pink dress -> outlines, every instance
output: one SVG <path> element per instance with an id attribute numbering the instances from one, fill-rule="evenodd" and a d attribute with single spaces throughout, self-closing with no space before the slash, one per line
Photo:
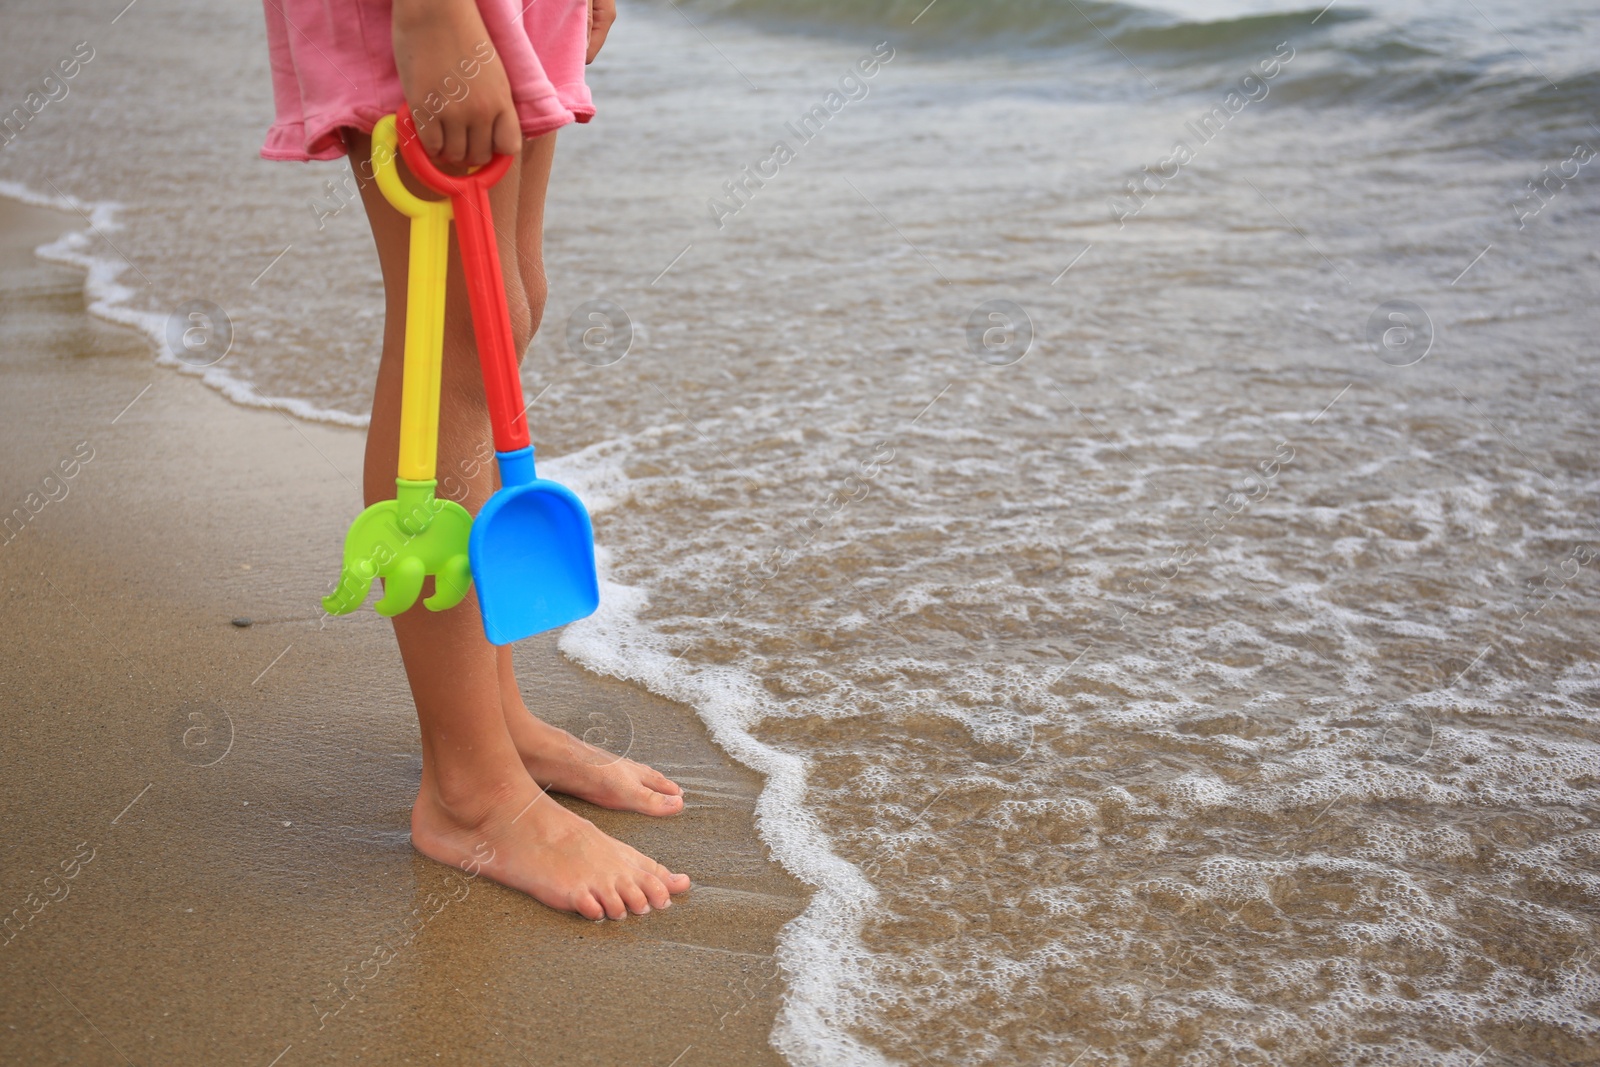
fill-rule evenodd
<path id="1" fill-rule="evenodd" d="M 392 49 L 390 0 L 264 0 L 277 119 L 268 132 L 261 156 L 275 160 L 335 159 L 346 153 L 339 129 L 348 126 L 369 133 L 378 120 L 405 102 Z M 476 0 L 493 48 L 506 71 L 523 134 L 533 138 L 572 122 L 588 122 L 595 110 L 584 79 L 589 0 Z M 458 78 L 470 91 L 470 77 Z"/>

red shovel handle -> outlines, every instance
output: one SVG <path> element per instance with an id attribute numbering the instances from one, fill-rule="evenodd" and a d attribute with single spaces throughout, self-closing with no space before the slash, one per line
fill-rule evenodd
<path id="1" fill-rule="evenodd" d="M 489 188 L 505 175 L 513 159 L 510 155 L 495 155 L 490 163 L 463 177 L 443 174 L 428 157 L 419 139 L 409 107 L 402 104 L 397 114 L 400 151 L 409 168 L 428 187 L 451 198 L 474 328 L 497 452 L 510 452 L 529 447 L 531 443 L 522 392 L 518 355 L 514 344 L 489 199 Z"/>

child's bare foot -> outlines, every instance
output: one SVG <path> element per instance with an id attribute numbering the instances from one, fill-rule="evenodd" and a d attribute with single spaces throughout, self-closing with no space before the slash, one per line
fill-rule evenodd
<path id="1" fill-rule="evenodd" d="M 674 873 L 560 805 L 529 780 L 457 804 L 447 804 L 436 787 L 425 780 L 412 812 L 412 843 L 425 856 L 487 877 L 529 895 L 552 908 L 576 912 L 591 920 L 625 918 L 630 911 L 640 915 L 671 906 L 671 895 L 690 888 L 688 875 Z"/>
<path id="2" fill-rule="evenodd" d="M 542 720 L 520 707 L 506 712 L 508 729 L 524 765 L 534 781 L 545 787 L 603 807 L 658 816 L 674 815 L 684 808 L 682 788 L 648 765 L 613 754 Z"/>

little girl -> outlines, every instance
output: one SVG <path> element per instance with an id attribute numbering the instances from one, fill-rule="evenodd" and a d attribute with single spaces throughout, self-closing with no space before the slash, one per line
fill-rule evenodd
<path id="1" fill-rule="evenodd" d="M 380 259 L 386 294 L 386 321 L 364 466 L 366 504 L 392 496 L 397 466 L 409 221 L 387 203 L 372 181 L 370 132 L 378 119 L 409 103 L 425 149 L 445 170 L 485 164 L 493 154 L 512 154 L 515 162 L 490 194 L 516 344 L 524 352 L 542 317 L 547 289 L 542 262 L 542 216 L 557 128 L 595 113 L 583 76 L 615 18 L 613 0 L 387 0 L 264 0 L 277 115 L 261 154 L 268 159 L 304 160 L 351 156 Z M 488 643 L 474 603 L 435 613 L 418 604 L 392 620 L 421 726 L 423 770 L 411 822 L 412 842 L 424 856 L 477 871 L 550 905 L 596 920 L 664 908 L 691 883 L 568 810 L 546 794 L 553 789 L 606 807 L 665 817 L 683 809 L 681 788 L 648 766 L 610 755 L 531 715 L 518 691 L 509 649 Z M 492 438 L 458 253 L 452 238 L 439 422 L 438 465 L 469 487 L 463 506 L 475 513 L 496 487 L 485 456 Z M 410 175 L 401 162 L 402 178 L 419 196 L 438 199 Z"/>

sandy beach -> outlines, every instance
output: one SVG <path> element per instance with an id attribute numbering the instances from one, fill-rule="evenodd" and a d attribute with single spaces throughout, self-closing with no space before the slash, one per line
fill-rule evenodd
<path id="1" fill-rule="evenodd" d="M 766 859 L 751 822 L 761 778 L 728 760 L 689 709 L 572 665 L 544 638 L 518 646 L 519 673 L 537 711 L 578 733 L 599 727 L 686 786 L 687 811 L 663 823 L 568 801 L 608 831 L 692 874 L 696 887 L 670 911 L 619 923 L 590 924 L 421 858 L 408 845 L 407 819 L 420 768 L 416 726 L 389 623 L 369 611 L 323 624 L 316 602 L 332 578 L 343 529 L 357 509 L 362 433 L 237 407 L 192 379 L 152 366 L 145 338 L 85 315 L 82 274 L 38 260 L 31 250 L 74 224 L 73 218 L 0 201 L 0 390 L 4 509 L 24 509 L 0 548 L 4 752 L 0 815 L 6 830 L 0 896 L 7 919 L 0 978 L 0 1061 L 11 1063 L 372 1063 L 753 1064 L 781 1062 L 767 1044 L 783 985 L 771 958 L 777 929 L 804 908 L 808 890 Z"/>

